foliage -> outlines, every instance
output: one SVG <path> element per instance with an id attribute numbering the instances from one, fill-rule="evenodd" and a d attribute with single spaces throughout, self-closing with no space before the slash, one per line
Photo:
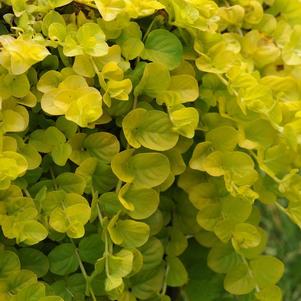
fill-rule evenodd
<path id="1" fill-rule="evenodd" d="M 247 301 L 281 301 L 283 293 L 277 284 L 284 273 L 284 265 L 275 255 L 283 258 L 283 246 L 278 246 L 273 235 L 269 246 L 268 235 L 276 229 L 282 234 L 279 220 L 291 221 L 301 228 L 301 101 L 301 2 L 296 0 L 74 0 L 0 0 L 0 119 L 0 299 L 6 301 L 83 301 L 87 300 L 150 301 L 188 300 L 193 301 Z M 288 283 L 281 281 L 289 301 L 297 300 Z M 273 218 L 262 223 L 261 214 L 271 211 Z M 285 259 L 293 276 L 296 268 L 291 260 Z M 299 282 L 298 276 L 294 276 L 294 284 Z"/>

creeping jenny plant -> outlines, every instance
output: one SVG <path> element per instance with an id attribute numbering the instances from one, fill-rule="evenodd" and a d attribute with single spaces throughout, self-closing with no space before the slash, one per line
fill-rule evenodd
<path id="1" fill-rule="evenodd" d="M 282 261 L 264 252 L 269 236 L 259 223 L 261 206 L 275 207 L 301 227 L 301 3 L 297 0 L 67 0 L 1 0 L 0 41 L 0 225 L 0 299 L 4 301 L 82 301 L 86 300 L 151 301 L 187 300 L 196 301 L 244 300 L 282 301 L 282 293 L 277 284 L 284 272 Z"/>

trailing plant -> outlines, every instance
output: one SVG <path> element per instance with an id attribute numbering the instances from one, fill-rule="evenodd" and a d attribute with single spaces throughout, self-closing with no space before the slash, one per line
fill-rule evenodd
<path id="1" fill-rule="evenodd" d="M 1 0 L 0 41 L 0 151 L 0 299 L 16 301 L 64 301 L 78 300 L 158 301 L 181 300 L 202 301 L 241 300 L 282 301 L 282 291 L 277 285 L 284 272 L 283 262 L 265 251 L 270 227 L 260 221 L 263 206 L 287 215 L 296 225 L 301 226 L 301 101 L 301 2 L 296 0 L 147 0 Z"/>

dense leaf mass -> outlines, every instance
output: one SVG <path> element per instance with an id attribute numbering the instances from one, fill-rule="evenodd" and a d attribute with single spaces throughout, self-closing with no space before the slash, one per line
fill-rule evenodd
<path id="1" fill-rule="evenodd" d="M 301 228 L 301 2 L 296 0 L 38 0 L 0 0 L 0 299 L 4 301 L 102 301 L 107 300 L 130 301 L 220 301 L 225 300 L 282 301 L 282 291 L 277 285 L 284 272 L 284 264 L 265 250 L 269 235 L 261 222 L 260 211 L 267 206 L 280 211 Z"/>

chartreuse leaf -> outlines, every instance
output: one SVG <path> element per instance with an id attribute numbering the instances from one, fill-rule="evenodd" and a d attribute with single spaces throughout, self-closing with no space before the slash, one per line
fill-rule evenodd
<path id="1" fill-rule="evenodd" d="M 170 69 L 175 69 L 180 63 L 182 59 L 183 51 L 183 47 L 177 36 L 170 32 L 164 29 L 158 29 L 150 32 L 146 40 L 145 44 L 145 48 L 142 54 L 142 58 L 158 63 L 161 63 L 165 65 Z"/>
<path id="2" fill-rule="evenodd" d="M 167 263 L 169 268 L 168 270 L 167 277 L 166 281 L 169 286 L 174 287 L 182 286 L 187 283 L 188 279 L 188 274 L 185 268 L 185 267 L 178 257 L 172 256 L 168 256 L 167 259 Z"/>
<path id="3" fill-rule="evenodd" d="M 238 132 L 232 127 L 228 126 L 223 126 L 214 129 L 210 131 L 206 134 L 206 141 L 208 141 L 212 143 L 212 148 L 213 146 L 216 150 L 225 151 L 233 151 L 237 144 L 238 144 L 239 138 Z"/>
<path id="4" fill-rule="evenodd" d="M 284 266 L 282 262 L 278 259 L 274 257 L 265 255 L 262 255 L 250 261 L 250 267 L 252 270 L 258 286 L 264 288 L 275 284 L 279 281 L 282 276 L 284 272 Z"/>
<path id="5" fill-rule="evenodd" d="M 173 129 L 178 133 L 185 137 L 190 138 L 192 138 L 198 125 L 199 121 L 199 116 L 198 112 L 195 108 L 189 107 L 191 108 L 182 107 L 184 108 L 175 109 L 170 112 L 170 119 L 174 126 Z"/>
<path id="6" fill-rule="evenodd" d="M 118 154 L 113 158 L 112 163 L 112 169 L 118 178 L 125 182 L 135 184 L 136 187 L 143 188 L 151 188 L 159 185 L 163 183 L 167 178 L 170 172 L 170 165 L 167 157 L 162 154 L 158 153 L 142 153 L 132 156 L 133 152 L 133 148 L 129 150 L 126 150 Z"/>
<path id="7" fill-rule="evenodd" d="M 246 264 L 242 263 L 236 266 L 227 273 L 225 278 L 224 281 L 224 286 L 225 290 L 226 290 L 232 294 L 237 295 L 242 295 L 250 293 L 255 288 L 256 284 L 255 280 L 250 273 Z"/>
<path id="8" fill-rule="evenodd" d="M 108 270 L 109 274 L 107 275 L 108 277 L 106 280 L 105 287 L 107 291 L 111 291 L 119 286 L 123 283 L 122 278 L 128 275 L 131 271 L 133 267 L 133 254 L 130 250 L 122 249 L 121 251 L 113 255 L 109 255 L 108 258 Z"/>
<path id="9" fill-rule="evenodd" d="M 143 219 L 147 218 L 153 214 L 157 210 L 159 203 L 159 196 L 157 192 L 153 189 L 136 189 L 133 184 L 125 184 L 120 190 L 118 196 L 119 200 L 123 206 L 127 210 L 127 214 L 131 217 L 135 219 Z"/>
<path id="10" fill-rule="evenodd" d="M 16 39 L 9 35 L 0 35 L 0 42 L 2 46 L 2 51 L 0 55 L 0 64 L 6 68 L 10 73 L 17 75 L 24 73 L 33 65 L 38 62 L 42 61 L 49 53 L 46 47 L 33 40 L 25 39 L 21 36 Z"/>
<path id="11" fill-rule="evenodd" d="M 25 270 L 22 270 L 17 273 L 13 273 L 8 276 L 6 280 L 6 282 L 3 286 L 3 281 L 2 283 L 1 296 L 3 299 L 8 297 L 13 291 L 15 295 L 16 293 L 16 297 L 19 295 L 21 298 L 17 298 L 17 301 L 18 300 L 22 300 L 22 296 L 23 297 L 27 297 L 27 292 L 25 291 L 31 287 L 31 285 L 32 285 L 36 284 L 37 280 L 36 276 L 33 272 Z M 38 293 L 41 297 L 42 296 L 45 289 L 43 284 L 39 283 L 40 284 L 36 285 L 38 288 Z M 39 290 L 40 287 L 42 291 L 42 294 Z"/>
<path id="12" fill-rule="evenodd" d="M 214 271 L 218 273 L 226 273 L 231 270 L 233 269 L 241 263 L 241 259 L 239 255 L 238 255 L 230 244 L 225 244 L 219 243 L 211 249 L 208 255 L 208 266 Z"/>
<path id="13" fill-rule="evenodd" d="M 14 252 L 1 250 L 0 252 L 1 256 L 0 259 L 1 263 L 0 274 L 0 279 L 4 279 L 8 277 L 11 273 L 12 274 L 16 272 L 19 272 L 21 267 L 20 262 L 18 257 Z"/>
<path id="14" fill-rule="evenodd" d="M 88 85 L 84 78 L 78 75 L 70 75 L 58 85 L 58 87 L 51 90 L 44 94 L 41 100 L 42 109 L 47 113 L 53 115 L 65 115 L 66 119 L 74 122 L 83 127 L 88 126 L 88 124 L 97 120 L 102 114 L 102 97 L 97 89 L 88 86 Z"/>
<path id="15" fill-rule="evenodd" d="M 72 173 L 62 173 L 64 174 L 60 174 L 56 179 L 56 183 L 59 187 L 60 188 L 67 192 L 71 192 L 79 194 L 83 194 L 85 187 L 86 184 L 84 178 L 79 175 Z"/>
<path id="16" fill-rule="evenodd" d="M 125 7 L 125 2 L 122 0 L 104 1 L 106 0 L 96 0 L 95 2 L 97 6 L 97 7 L 100 12 L 102 16 L 105 21 L 111 21 L 115 19 L 122 11 Z"/>
<path id="17" fill-rule="evenodd" d="M 112 241 L 117 244 L 123 246 L 127 248 L 133 248 L 142 246 L 148 240 L 150 229 L 148 225 L 142 222 L 138 222 L 131 220 L 118 220 L 118 216 L 115 216 L 110 222 L 108 226 L 108 230 L 110 234 Z"/>
<path id="18" fill-rule="evenodd" d="M 172 124 L 167 114 L 162 111 L 156 110 L 152 110 L 148 111 L 144 109 L 140 108 L 132 111 L 123 119 L 122 125 L 124 133 L 129 144 L 138 149 L 141 145 L 145 147 L 153 150 L 162 151 L 170 149 L 175 146 L 178 140 L 178 134 L 173 131 Z"/>
<path id="19" fill-rule="evenodd" d="M 113 156 L 119 152 L 120 147 L 119 142 L 115 136 L 105 132 L 98 132 L 87 136 L 83 142 L 83 147 L 87 150 L 90 155 L 104 162 L 110 162 Z"/>
<path id="20" fill-rule="evenodd" d="M 282 293 L 281 289 L 277 286 L 273 285 L 261 289 L 257 294 L 256 292 L 256 298 L 260 301 L 281 301 L 282 299 Z"/>
<path id="21" fill-rule="evenodd" d="M 84 53 L 91 56 L 103 56 L 107 54 L 108 52 L 108 46 L 106 42 L 105 41 L 105 36 L 102 30 L 98 24 L 92 23 L 87 23 L 83 25 L 82 25 L 77 32 L 76 36 L 79 43 L 82 48 Z"/>
<path id="22" fill-rule="evenodd" d="M 234 231 L 233 230 L 233 235 L 232 242 L 235 249 L 245 248 L 245 249 L 257 247 L 260 243 L 261 239 L 261 236 L 256 227 L 250 224 L 245 223 L 241 223 L 236 225 Z"/>
<path id="23" fill-rule="evenodd" d="M 32 301 L 41 300 L 44 296 L 45 298 L 45 286 L 41 283 L 35 283 L 31 285 L 23 288 L 18 292 L 16 296 L 16 300 L 21 301 L 21 300 L 28 301 Z"/>
<path id="24" fill-rule="evenodd" d="M 50 271 L 55 274 L 58 275 L 64 276 L 74 272 L 78 269 L 79 266 L 78 261 L 76 257 L 75 248 L 72 244 L 66 243 L 57 246 L 50 252 L 48 256 L 50 265 Z"/>
<path id="25" fill-rule="evenodd" d="M 139 83 L 136 87 L 134 93 L 136 96 L 141 94 L 149 96 L 154 98 L 160 96 L 160 94 L 167 90 L 170 84 L 170 75 L 169 71 L 167 67 L 161 63 L 150 63 L 145 66 L 144 70 L 143 75 Z"/>

